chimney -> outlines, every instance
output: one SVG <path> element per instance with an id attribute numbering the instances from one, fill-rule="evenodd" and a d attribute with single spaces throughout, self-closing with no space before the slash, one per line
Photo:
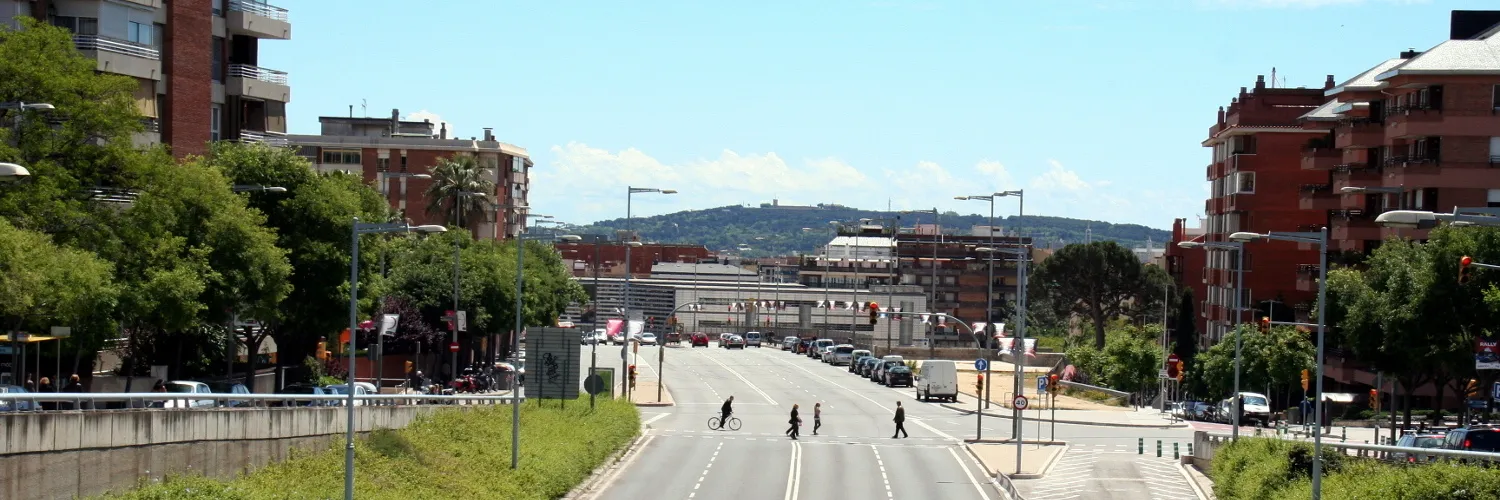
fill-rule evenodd
<path id="1" fill-rule="evenodd" d="M 353 113 L 352 115 L 353 108 L 353 104 L 349 105 L 349 118 L 353 118 Z"/>
<path id="2" fill-rule="evenodd" d="M 440 124 L 440 133 L 439 135 L 440 139 L 446 140 L 448 135 L 447 124 L 445 121 Z"/>
<path id="3" fill-rule="evenodd" d="M 1450 40 L 1472 40 L 1481 39 L 1488 35 L 1493 35 L 1496 28 L 1500 26 L 1500 11 L 1480 11 L 1453 10 L 1450 15 Z"/>
<path id="4" fill-rule="evenodd" d="M 1327 75 L 1324 86 L 1324 90 L 1332 89 L 1335 85 L 1334 75 L 1329 74 L 1331 75 Z"/>
<path id="5" fill-rule="evenodd" d="M 1225 110 L 1223 106 L 1218 107 L 1217 118 L 1218 122 L 1221 126 L 1224 124 L 1225 116 Z"/>
<path id="6" fill-rule="evenodd" d="M 483 127 L 484 135 L 484 140 L 488 142 L 493 142 L 494 138 L 491 127 Z"/>
<path id="7" fill-rule="evenodd" d="M 393 135 L 399 131 L 399 108 L 393 108 L 390 120 L 389 128 L 390 128 L 388 135 Z"/>
<path id="8" fill-rule="evenodd" d="M 1265 78 L 1264 75 L 1257 75 L 1257 79 L 1255 85 L 1255 89 L 1258 90 L 1264 89 L 1266 86 Z"/>

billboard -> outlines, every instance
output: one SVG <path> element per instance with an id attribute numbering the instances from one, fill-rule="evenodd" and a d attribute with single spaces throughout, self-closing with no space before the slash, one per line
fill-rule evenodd
<path id="1" fill-rule="evenodd" d="M 1500 343 L 1493 339 L 1480 338 L 1475 340 L 1475 356 L 1476 370 L 1495 370 L 1500 369 Z"/>
<path id="2" fill-rule="evenodd" d="M 529 329 L 527 342 L 528 352 L 528 371 L 524 384 L 525 396 L 529 399 L 576 399 L 579 394 L 581 367 L 581 350 L 578 346 L 578 330 L 563 328 L 538 328 L 534 327 Z"/>

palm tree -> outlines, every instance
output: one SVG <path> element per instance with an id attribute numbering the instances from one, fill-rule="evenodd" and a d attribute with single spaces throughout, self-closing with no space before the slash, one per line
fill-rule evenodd
<path id="1" fill-rule="evenodd" d="M 480 165 L 472 155 L 461 154 L 441 159 L 430 170 L 432 181 L 425 194 L 429 201 L 427 208 L 428 213 L 445 213 L 449 224 L 458 227 L 464 227 L 465 216 L 473 212 L 483 213 L 493 205 L 489 195 L 494 190 L 495 182 L 487 176 L 489 169 Z"/>

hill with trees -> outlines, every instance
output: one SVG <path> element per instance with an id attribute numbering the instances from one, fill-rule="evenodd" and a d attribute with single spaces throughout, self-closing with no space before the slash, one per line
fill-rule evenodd
<path id="1" fill-rule="evenodd" d="M 899 218 L 903 227 L 934 222 L 931 214 L 901 214 L 894 212 L 861 209 L 837 205 L 821 205 L 813 207 L 748 207 L 736 205 L 635 218 L 628 227 L 625 219 L 607 220 L 569 229 L 582 234 L 609 234 L 632 227 L 641 234 L 642 240 L 669 243 L 702 244 L 715 253 L 747 247 L 739 253 L 753 257 L 812 252 L 829 240 L 829 221 L 853 221 L 862 218 Z M 1168 231 L 1132 224 L 1122 224 L 1057 217 L 1029 216 L 996 217 L 995 223 L 1009 231 L 1015 231 L 1034 238 L 1040 247 L 1062 248 L 1065 244 L 1109 240 L 1129 248 L 1144 246 L 1149 238 L 1158 248 L 1171 238 Z M 960 215 L 954 211 L 942 214 L 940 222 L 947 234 L 967 233 L 971 227 L 989 223 L 985 215 Z"/>

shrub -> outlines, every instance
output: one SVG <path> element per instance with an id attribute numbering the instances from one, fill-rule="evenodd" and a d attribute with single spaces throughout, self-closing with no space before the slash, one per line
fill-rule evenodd
<path id="1" fill-rule="evenodd" d="M 1500 469 L 1446 462 L 1418 465 L 1393 464 L 1342 455 L 1326 446 L 1324 455 L 1323 498 L 1330 500 L 1434 500 L 1445 499 L 1469 500 L 1500 498 Z M 1215 453 L 1211 474 L 1215 482 L 1214 494 L 1224 500 L 1311 498 L 1311 447 L 1310 443 L 1262 438 L 1242 438 L 1239 442 L 1227 445 Z"/>

